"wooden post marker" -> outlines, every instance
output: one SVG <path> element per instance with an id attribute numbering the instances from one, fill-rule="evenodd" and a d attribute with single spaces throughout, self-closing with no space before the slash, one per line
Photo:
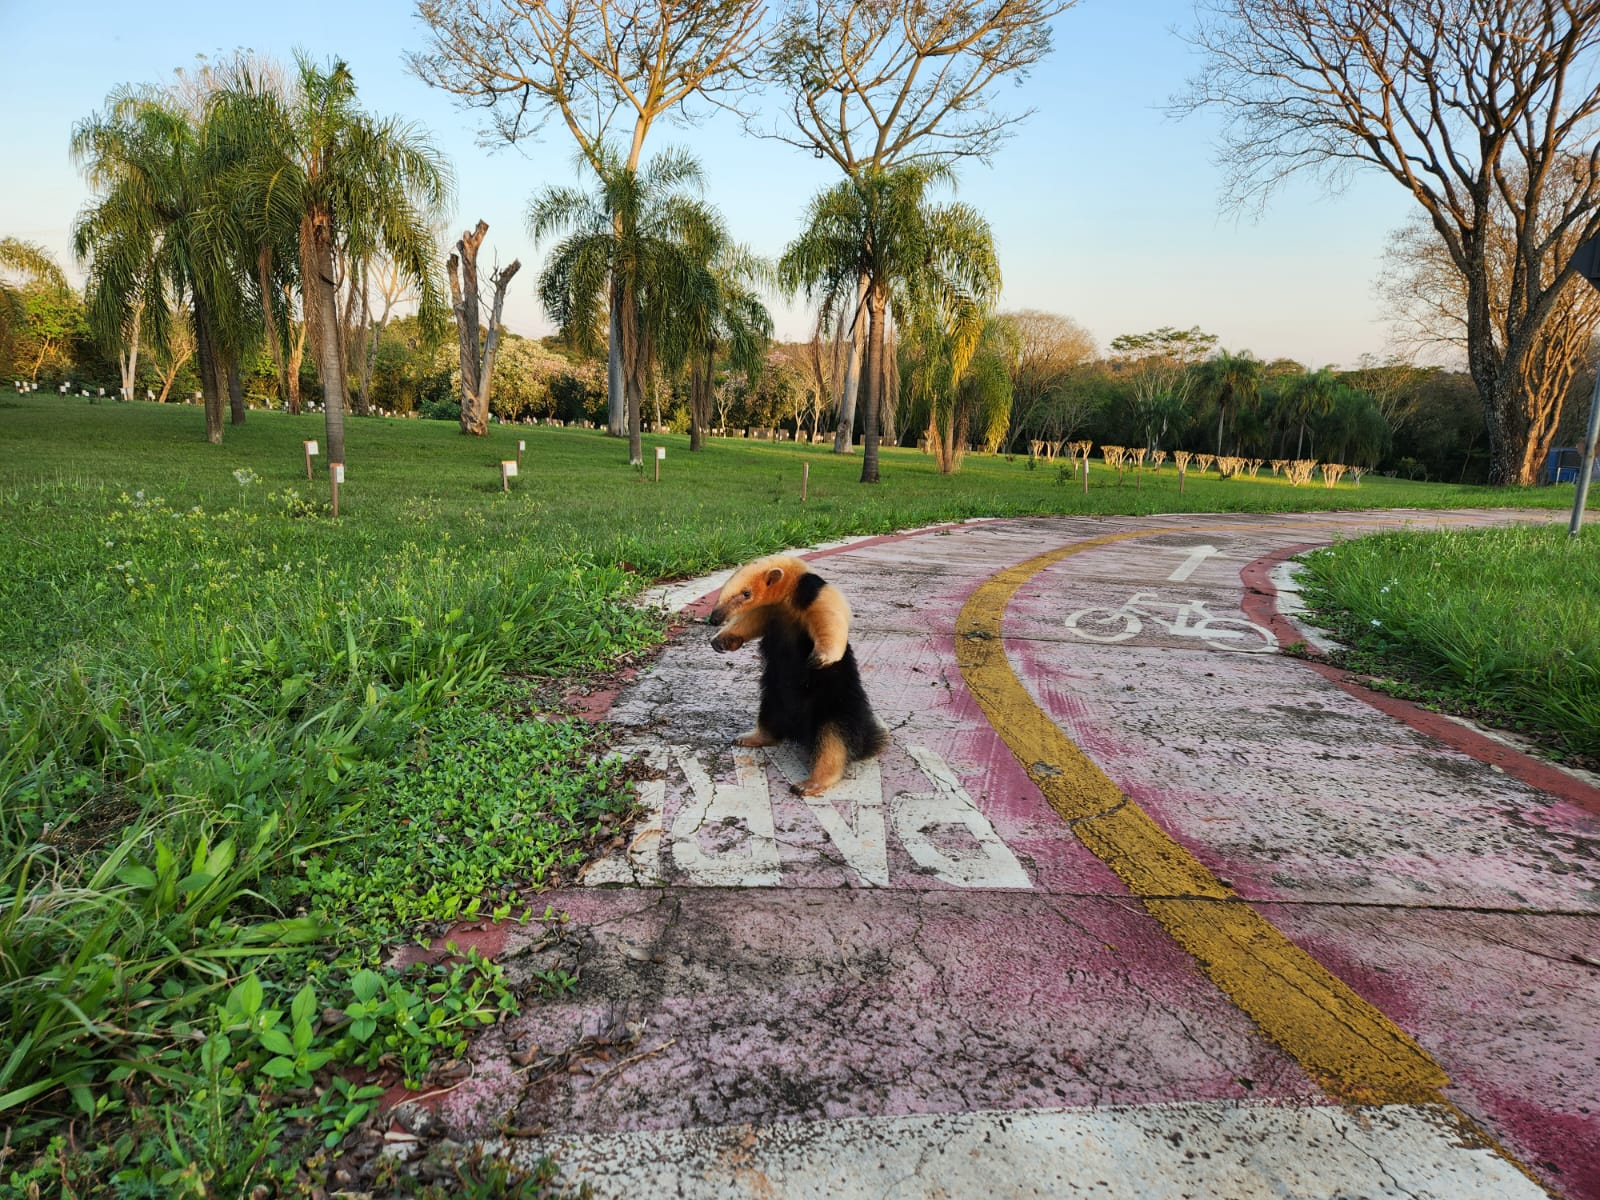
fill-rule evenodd
<path id="1" fill-rule="evenodd" d="M 515 460 L 502 460 L 500 464 L 502 476 L 503 491 L 509 492 L 509 482 L 511 478 L 517 476 L 519 472 L 519 463 Z"/>
<path id="2" fill-rule="evenodd" d="M 522 460 L 522 456 L 526 449 L 526 443 L 525 439 L 519 439 L 517 445 L 517 455 L 516 462 L 519 468 Z"/>
<path id="3" fill-rule="evenodd" d="M 308 481 L 313 479 L 312 458 L 320 453 L 318 441 L 314 440 L 305 440 L 303 444 L 305 456 L 305 464 Z"/>
<path id="4" fill-rule="evenodd" d="M 666 455 L 666 448 L 658 445 L 655 449 L 655 482 L 660 483 L 661 464 Z"/>
<path id="5" fill-rule="evenodd" d="M 802 488 L 802 494 L 801 498 L 803 505 L 807 499 L 809 475 L 809 462 L 803 463 Z"/>
<path id="6" fill-rule="evenodd" d="M 339 487 L 344 481 L 344 464 L 340 463 L 329 463 L 333 516 L 337 518 L 339 511 Z"/>

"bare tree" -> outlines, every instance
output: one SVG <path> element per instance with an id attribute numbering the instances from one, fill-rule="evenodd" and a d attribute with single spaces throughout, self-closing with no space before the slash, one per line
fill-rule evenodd
<path id="1" fill-rule="evenodd" d="M 1006 444 L 1009 450 L 1024 433 L 1039 429 L 1046 401 L 1057 391 L 1071 371 L 1094 356 L 1096 348 L 1092 335 L 1070 317 L 1036 310 L 1022 310 L 999 315 L 998 319 L 1008 332 L 1012 358 L 1009 365 L 1013 391 L 1010 431 Z"/>
<path id="2" fill-rule="evenodd" d="M 382 255 L 365 265 L 361 273 L 362 289 L 359 299 L 361 318 L 353 349 L 359 354 L 359 361 L 355 364 L 358 377 L 358 411 L 367 412 L 371 407 L 371 383 L 378 348 L 384 331 L 399 308 L 421 303 L 420 293 L 411 280 L 391 256 Z M 373 292 L 379 306 L 375 308 Z"/>
<path id="3" fill-rule="evenodd" d="M 603 149 L 618 123 L 633 119 L 625 170 L 637 172 L 647 134 L 654 122 L 697 96 L 724 105 L 748 82 L 742 64 L 759 48 L 764 0 L 434 0 L 418 0 L 417 13 L 431 30 L 428 49 L 409 55 L 409 67 L 423 80 L 456 96 L 464 106 L 486 110 L 491 138 L 513 144 L 540 132 L 552 117 L 563 123 L 591 167 L 601 171 Z M 621 289 L 613 285 L 609 299 L 608 429 L 615 437 L 627 433 L 621 346 L 636 337 L 636 313 L 623 312 Z"/>
<path id="4" fill-rule="evenodd" d="M 1600 90 L 1594 84 L 1600 35 L 1600 0 L 1208 0 L 1194 37 L 1208 63 L 1175 106 L 1181 111 L 1215 104 L 1227 113 L 1222 158 L 1231 168 L 1230 199 L 1263 202 L 1282 178 L 1309 167 L 1335 183 L 1349 170 L 1371 167 L 1391 177 L 1415 199 L 1459 282 L 1466 361 L 1484 408 L 1494 483 L 1531 484 L 1559 409 L 1547 412 L 1535 378 L 1549 378 L 1547 324 L 1555 318 L 1575 274 L 1563 250 L 1600 232 L 1600 146 Z M 1509 231 L 1511 249 L 1501 278 L 1492 264 L 1499 230 Z"/>
<path id="5" fill-rule="evenodd" d="M 195 353 L 195 341 L 192 320 L 180 307 L 174 306 L 174 310 L 167 332 L 165 343 L 157 342 L 148 347 L 161 381 L 161 388 L 155 400 L 159 403 L 166 403 L 178 373 Z"/>
<path id="6" fill-rule="evenodd" d="M 1398 230 L 1392 238 L 1380 291 L 1413 346 L 1449 349 L 1463 355 L 1468 351 L 1469 308 L 1464 281 L 1432 226 L 1419 217 Z M 1522 371 L 1523 411 L 1527 419 L 1525 452 L 1535 476 L 1554 441 L 1573 379 L 1584 367 L 1600 324 L 1600 295 L 1581 279 L 1573 278 L 1554 297 L 1548 317 L 1531 336 Z M 1514 227 L 1504 220 L 1493 229 L 1485 245 L 1484 266 L 1490 310 L 1499 325 L 1510 303 L 1518 248 Z M 1564 263 L 1576 249 L 1577 233 L 1571 230 L 1553 256 Z"/>
<path id="7" fill-rule="evenodd" d="M 1370 354 L 1360 356 L 1356 369 L 1345 376 L 1350 384 L 1371 398 L 1391 431 L 1398 432 L 1414 419 L 1421 387 L 1433 373 L 1433 368 L 1419 365 L 1408 356 L 1396 353 L 1382 359 Z"/>
<path id="8" fill-rule="evenodd" d="M 915 0 L 907 4 L 887 4 L 880 0 L 792 0 L 769 47 L 765 71 L 787 91 L 783 123 L 761 132 L 835 162 L 848 177 L 914 162 L 943 165 L 967 156 L 986 161 L 1029 111 L 1005 112 L 990 104 L 991 88 L 1004 77 L 1021 78 L 1051 50 L 1051 20 L 1078 0 L 1010 0 L 997 4 L 958 0 Z M 835 453 L 849 453 L 864 340 L 866 280 L 859 281 L 854 301 L 832 304 L 829 323 L 849 346 L 848 365 L 839 390 Z"/>
<path id="9" fill-rule="evenodd" d="M 480 304 L 477 254 L 489 227 L 481 219 L 474 229 L 463 233 L 446 264 L 459 340 L 461 373 L 461 432 L 482 437 L 487 433 L 489 399 L 495 358 L 502 329 L 502 313 L 506 289 L 520 268 L 519 259 L 493 272 L 490 279 L 494 292 L 490 319 L 480 348 Z"/>

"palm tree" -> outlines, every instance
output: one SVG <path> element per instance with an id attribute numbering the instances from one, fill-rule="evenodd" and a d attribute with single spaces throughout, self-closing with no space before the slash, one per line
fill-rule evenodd
<path id="1" fill-rule="evenodd" d="M 929 205 L 925 196 L 930 185 L 950 179 L 948 169 L 923 164 L 870 170 L 819 193 L 810 204 L 803 233 L 784 251 L 779 274 L 787 286 L 827 300 L 848 296 L 859 278 L 867 281 L 863 302 L 868 320 L 862 483 L 879 481 L 879 411 L 887 392 L 888 374 L 885 351 L 891 302 L 906 316 L 913 307 L 930 307 L 952 313 L 961 302 L 989 306 L 1000 282 L 988 225 L 977 212 L 964 204 Z"/>
<path id="2" fill-rule="evenodd" d="M 199 224 L 214 261 L 226 263 L 248 314 L 252 344 L 260 334 L 273 357 L 280 399 L 294 412 L 299 412 L 298 380 L 290 381 L 284 336 L 290 321 L 289 297 L 298 283 L 296 241 L 293 229 L 275 228 L 250 188 L 258 159 L 271 160 L 286 138 L 284 116 L 290 95 L 278 65 L 242 54 L 222 72 L 206 77 L 213 87 L 205 102 L 201 152 L 212 181 Z M 235 423 L 243 423 L 242 407 L 230 377 L 230 389 L 236 403 Z"/>
<path id="3" fill-rule="evenodd" d="M 1201 364 L 1197 370 L 1201 394 L 1210 398 L 1217 408 L 1218 415 L 1216 453 L 1223 454 L 1224 429 L 1230 412 L 1236 416 L 1240 408 L 1253 405 L 1259 394 L 1263 366 L 1248 350 L 1235 355 L 1226 350 L 1221 350 Z"/>
<path id="4" fill-rule="evenodd" d="M 1341 392 L 1346 390 L 1331 368 L 1325 367 L 1314 372 L 1306 372 L 1287 382 L 1285 394 L 1290 411 L 1299 424 L 1299 434 L 1297 438 L 1296 458 L 1301 458 L 1307 425 L 1314 418 L 1326 416 L 1335 408 Z M 1315 450 L 1313 438 L 1313 455 Z"/>
<path id="5" fill-rule="evenodd" d="M 7 237 L 0 239 L 0 353 L 4 353 L 0 361 L 9 362 L 11 345 L 17 328 L 25 319 L 22 291 L 27 285 L 41 285 L 64 290 L 68 286 L 60 267 L 43 247 L 33 243 Z M 7 282 L 7 274 L 19 278 L 17 283 Z"/>
<path id="6" fill-rule="evenodd" d="M 668 150 L 654 157 L 642 170 L 633 170 L 610 148 L 602 148 L 595 166 L 599 186 L 592 192 L 551 186 L 534 195 L 527 213 L 528 230 L 535 243 L 562 233 L 539 279 L 539 294 L 547 313 L 573 343 L 588 350 L 597 348 L 603 326 L 620 335 L 623 382 L 626 399 L 630 464 L 642 464 L 641 411 L 645 387 L 672 317 L 707 287 L 706 272 L 719 242 L 724 240 L 717 215 L 697 198 L 703 181 L 698 163 L 684 151 Z M 716 325 L 710 321 L 702 331 L 702 347 Z"/>
<path id="7" fill-rule="evenodd" d="M 304 55 L 296 55 L 296 80 L 286 100 L 265 89 L 255 100 L 260 132 L 253 139 L 254 151 L 229 174 L 230 183 L 243 201 L 258 246 L 294 243 L 297 253 L 302 306 L 324 394 L 329 463 L 344 462 L 344 416 L 348 401 L 345 346 L 339 311 L 339 285 L 352 263 L 380 249 L 417 288 L 423 320 L 435 325 L 444 313 L 433 224 L 444 208 L 452 187 L 447 163 L 421 129 L 393 118 L 375 118 L 358 107 L 354 77 L 343 60 L 322 68 Z"/>
<path id="8" fill-rule="evenodd" d="M 702 449 L 705 428 L 711 422 L 715 364 L 718 351 L 726 348 L 730 369 L 742 372 L 753 383 L 761 375 L 773 327 L 771 316 L 754 289 L 758 283 L 771 278 L 771 267 L 745 246 L 728 241 L 725 227 L 719 221 L 713 232 L 715 239 L 702 270 L 690 277 L 688 293 L 679 297 L 662 341 L 663 358 L 674 375 L 688 362 L 690 393 L 690 450 Z"/>
<path id="9" fill-rule="evenodd" d="M 104 344 L 135 345 L 142 325 L 159 347 L 166 347 L 173 300 L 187 305 L 192 312 L 206 413 L 207 441 L 222 441 L 221 402 L 228 353 L 238 345 L 234 323 L 239 307 L 228 281 L 228 271 L 209 257 L 212 249 L 199 233 L 198 222 L 208 184 L 196 120 L 170 93 L 160 90 L 123 88 L 112 93 L 105 108 L 73 128 L 71 151 L 99 195 L 74 223 L 73 246 L 78 260 L 89 263 L 88 316 L 90 328 Z"/>

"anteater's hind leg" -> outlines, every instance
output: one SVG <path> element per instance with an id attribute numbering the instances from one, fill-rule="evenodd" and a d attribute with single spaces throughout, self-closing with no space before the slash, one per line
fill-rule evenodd
<path id="1" fill-rule="evenodd" d="M 825 726 L 818 735 L 815 752 L 809 777 L 800 783 L 793 785 L 793 790 L 802 795 L 814 796 L 822 794 L 841 779 L 848 761 L 847 748 L 837 729 L 831 726 Z"/>

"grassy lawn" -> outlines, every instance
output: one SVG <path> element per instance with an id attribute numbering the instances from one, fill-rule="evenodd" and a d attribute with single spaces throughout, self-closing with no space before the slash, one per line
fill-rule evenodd
<path id="1" fill-rule="evenodd" d="M 915 451 L 885 450 L 882 485 L 858 485 L 859 459 L 791 445 L 722 440 L 691 456 L 684 437 L 647 437 L 668 448 L 660 485 L 625 465 L 625 445 L 590 431 L 494 427 L 487 440 L 463 439 L 448 423 L 352 420 L 340 519 L 328 515 L 325 462 L 308 484 L 299 443 L 324 434 L 320 418 L 255 412 L 218 447 L 204 445 L 201 409 L 0 397 L 0 977 L 0 1122 L 12 1127 L 0 1181 L 45 1193 L 146 1195 L 195 1196 L 313 1189 L 321 1156 L 359 1137 L 375 1095 L 362 1070 L 423 1082 L 436 1062 L 457 1055 L 469 1030 L 566 981 L 546 978 L 521 995 L 482 960 L 401 972 L 379 967 L 379 948 L 459 917 L 540 914 L 542 892 L 609 836 L 632 802 L 619 769 L 597 764 L 597 732 L 538 709 L 539 681 L 599 673 L 659 641 L 660 627 L 628 602 L 643 584 L 822 539 L 979 515 L 1554 504 L 1563 497 L 1383 480 L 1333 488 L 1192 476 L 1181 497 L 1173 469 L 1123 480 L 1097 466 L 1087 497 L 1055 466 L 976 456 L 952 479 Z M 526 438 L 523 472 L 504 494 L 496 466 Z M 1595 611 L 1589 607 L 1587 663 L 1593 688 Z M 799 503 L 801 462 L 811 463 L 809 503 Z"/>
<path id="2" fill-rule="evenodd" d="M 1592 519 L 1577 540 L 1568 539 L 1565 527 L 1514 528 L 1374 535 L 1308 554 L 1310 598 L 1321 619 L 1350 649 L 1343 659 L 1353 668 L 1372 674 L 1388 690 L 1531 734 L 1560 756 L 1600 767 L 1600 529 Z"/>

